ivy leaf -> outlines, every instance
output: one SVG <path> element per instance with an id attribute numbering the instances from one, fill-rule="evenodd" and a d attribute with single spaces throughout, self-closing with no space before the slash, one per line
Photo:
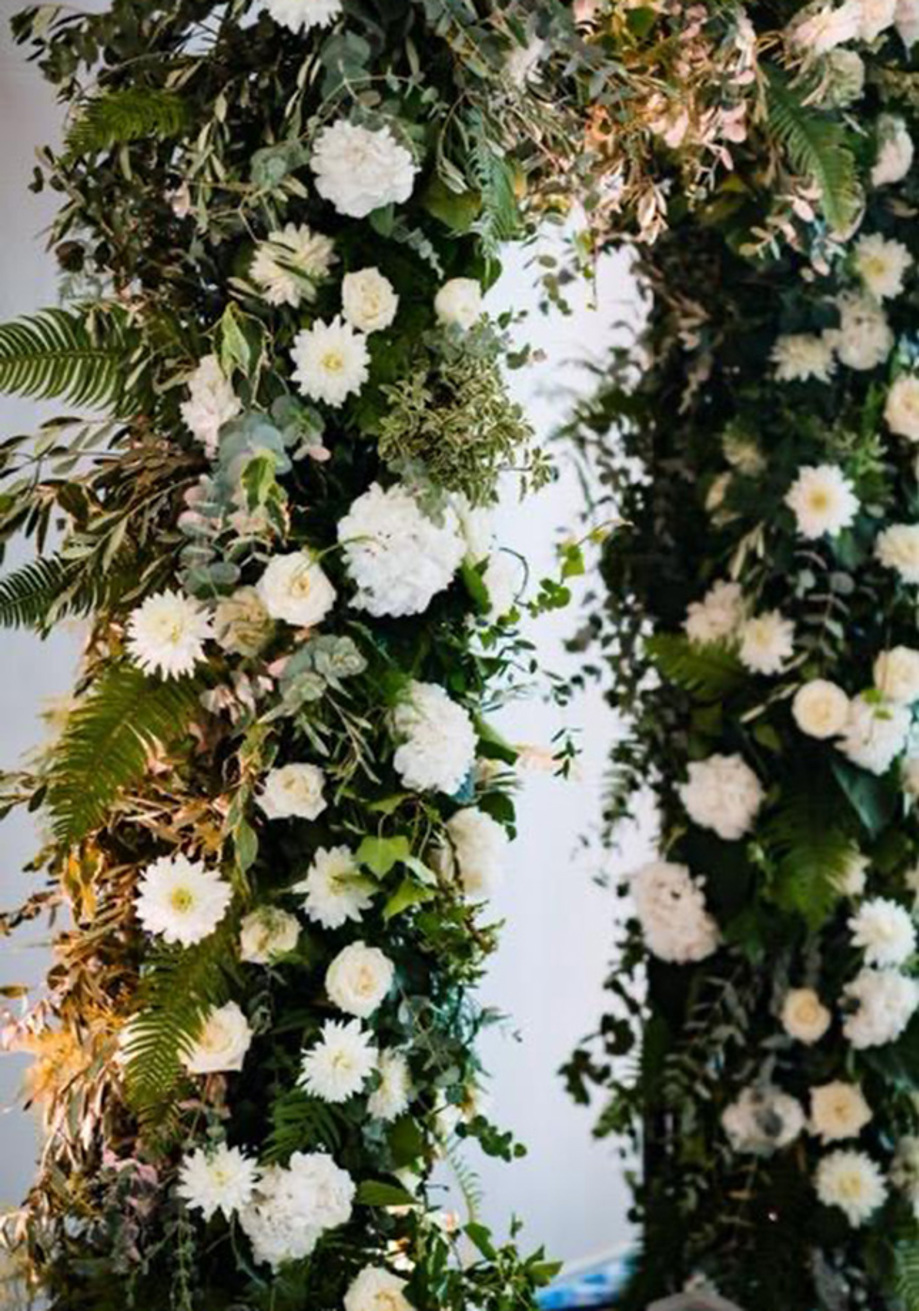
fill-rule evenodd
<path id="1" fill-rule="evenodd" d="M 435 895 L 434 890 L 407 878 L 402 880 L 398 888 L 387 901 L 383 911 L 384 920 L 388 921 L 415 905 L 430 901 Z"/>
<path id="2" fill-rule="evenodd" d="M 356 1198 L 358 1204 L 373 1207 L 410 1206 L 418 1206 L 418 1199 L 400 1185 L 380 1181 L 368 1180 L 361 1183 L 358 1188 Z"/>
<path id="3" fill-rule="evenodd" d="M 361 843 L 356 854 L 357 862 L 369 868 L 377 877 L 382 878 L 389 874 L 397 863 L 404 862 L 411 856 L 411 847 L 408 839 L 404 836 L 385 838 L 367 836 Z"/>

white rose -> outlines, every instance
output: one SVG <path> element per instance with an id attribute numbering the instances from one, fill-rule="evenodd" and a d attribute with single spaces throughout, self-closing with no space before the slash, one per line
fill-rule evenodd
<path id="1" fill-rule="evenodd" d="M 836 303 L 840 314 L 840 328 L 827 331 L 828 338 L 834 345 L 840 360 L 847 367 L 861 371 L 873 369 L 886 361 L 894 345 L 894 337 L 882 308 L 868 296 L 851 293 L 846 293 L 838 298 Z"/>
<path id="2" fill-rule="evenodd" d="M 328 996 L 339 1009 L 358 1018 L 368 1018 L 379 1006 L 390 991 L 394 976 L 393 962 L 378 948 L 368 946 L 362 941 L 357 941 L 344 948 L 333 960 L 326 973 L 325 984 Z"/>
<path id="3" fill-rule="evenodd" d="M 493 895 L 502 878 L 509 839 L 506 830 L 488 814 L 474 807 L 467 807 L 457 812 L 447 823 L 446 828 L 455 856 L 464 889 L 470 897 L 480 900 Z"/>
<path id="4" fill-rule="evenodd" d="M 465 330 L 470 329 L 482 315 L 482 287 L 476 280 L 467 278 L 456 278 L 450 280 L 441 287 L 436 296 L 434 306 L 438 321 L 445 326 L 457 326 Z"/>
<path id="5" fill-rule="evenodd" d="M 306 550 L 272 557 L 256 587 L 269 616 L 297 626 L 310 627 L 320 622 L 333 606 L 336 596 L 335 590 L 322 568 Z"/>
<path id="6" fill-rule="evenodd" d="M 298 818 L 315 820 L 326 807 L 327 803 L 323 795 L 324 775 L 321 769 L 311 764 L 303 763 L 292 763 L 271 770 L 266 777 L 260 800 L 261 809 L 269 819 Z"/>
<path id="7" fill-rule="evenodd" d="M 898 377 L 893 383 L 888 393 L 884 413 L 884 418 L 890 431 L 912 442 L 919 442 L 919 376 L 909 374 Z"/>
<path id="8" fill-rule="evenodd" d="M 796 694 L 792 703 L 792 714 L 800 730 L 811 737 L 823 740 L 839 735 L 845 730 L 849 718 L 850 704 L 847 694 L 835 683 L 822 679 L 814 679 L 803 685 Z"/>
<path id="9" fill-rule="evenodd" d="M 345 275 L 342 286 L 343 311 L 346 319 L 357 329 L 368 334 L 390 326 L 396 315 L 399 299 L 391 282 L 373 266 Z"/>
<path id="10" fill-rule="evenodd" d="M 822 1003 L 816 992 L 809 988 L 789 989 L 783 1004 L 781 1016 L 783 1027 L 790 1036 L 807 1045 L 811 1045 L 819 1041 L 826 1033 L 831 1023 L 831 1013 Z"/>
<path id="11" fill-rule="evenodd" d="M 270 964 L 279 958 L 290 953 L 296 948 L 300 933 L 300 924 L 295 916 L 279 908 L 265 906 L 257 909 L 246 916 L 242 921 L 240 935 L 240 957 L 244 962 L 256 964 Z"/>
<path id="12" fill-rule="evenodd" d="M 191 1075 L 205 1075 L 222 1072 L 235 1072 L 241 1070 L 253 1036 L 252 1032 L 243 1012 L 234 1001 L 211 1011 L 197 1039 L 192 1046 L 181 1058 L 186 1069 Z"/>
<path id="13" fill-rule="evenodd" d="M 875 543 L 875 554 L 882 565 L 897 572 L 905 583 L 919 584 L 919 525 L 911 524 L 893 524 L 880 533 Z"/>
<path id="14" fill-rule="evenodd" d="M 876 187 L 898 183 L 908 174 L 912 165 L 914 153 L 914 147 L 905 121 L 899 116 L 882 113 L 877 122 L 878 144 L 877 158 L 871 173 L 872 184 Z"/>
<path id="15" fill-rule="evenodd" d="M 385 1268 L 368 1266 L 363 1269 L 351 1283 L 344 1297 L 344 1311 L 411 1311 L 411 1305 L 405 1295 L 406 1282 Z"/>
<path id="16" fill-rule="evenodd" d="M 879 654 L 874 663 L 874 686 L 888 699 L 899 704 L 910 705 L 919 699 L 919 650 L 900 645 Z"/>
<path id="17" fill-rule="evenodd" d="M 407 201 L 412 194 L 417 168 L 410 152 L 398 142 L 388 127 L 373 130 L 340 119 L 318 133 L 310 163 L 318 193 L 345 216 L 363 219 L 375 210 Z"/>

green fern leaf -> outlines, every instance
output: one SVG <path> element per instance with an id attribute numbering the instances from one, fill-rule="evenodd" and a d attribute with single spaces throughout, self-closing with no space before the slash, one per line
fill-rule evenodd
<path id="1" fill-rule="evenodd" d="M 858 209 L 859 200 L 855 159 L 848 146 L 844 128 L 826 113 L 805 105 L 793 92 L 787 79 L 777 69 L 771 69 L 768 78 L 768 116 L 771 129 L 787 153 L 792 166 L 796 171 L 813 180 L 820 190 L 825 217 L 832 228 L 839 230 L 848 227 Z"/>
<path id="2" fill-rule="evenodd" d="M 7 628 L 30 628 L 45 631 L 60 613 L 57 604 L 69 585 L 72 573 L 58 556 L 31 561 L 0 580 L 0 626 Z"/>
<path id="3" fill-rule="evenodd" d="M 271 1106 L 272 1126 L 263 1156 L 268 1163 L 286 1163 L 294 1152 L 315 1150 L 322 1148 L 334 1154 L 339 1151 L 342 1143 L 342 1130 L 334 1108 L 294 1086 L 276 1097 Z"/>
<path id="4" fill-rule="evenodd" d="M 57 397 L 79 406 L 115 408 L 121 399 L 127 352 L 121 323 L 115 315 L 96 316 L 92 332 L 83 316 L 58 309 L 48 309 L 35 316 L 0 325 L 0 393 L 43 399 Z"/>
<path id="5" fill-rule="evenodd" d="M 761 827 L 759 837 L 776 862 L 776 878 L 768 894 L 781 908 L 800 914 L 812 929 L 817 930 L 830 915 L 839 898 L 839 884 L 845 873 L 853 848 L 848 834 L 836 825 L 840 800 L 833 787 L 809 786 L 801 779 L 787 791 L 787 797 L 772 817 Z"/>
<path id="6" fill-rule="evenodd" d="M 179 136 L 188 125 L 190 118 L 188 105 L 180 96 L 170 91 L 128 87 L 86 102 L 67 136 L 66 151 L 68 159 L 99 153 L 147 137 L 165 138 Z"/>
<path id="7" fill-rule="evenodd" d="M 645 649 L 664 679 L 675 684 L 700 700 L 707 701 L 719 700 L 734 690 L 744 679 L 745 671 L 736 653 L 724 644 L 693 645 L 686 637 L 676 634 L 658 634 L 646 640 Z"/>
<path id="8" fill-rule="evenodd" d="M 905 1311 L 919 1311 L 919 1241 L 915 1240 L 896 1244 L 894 1257 L 895 1265 L 894 1290 Z"/>

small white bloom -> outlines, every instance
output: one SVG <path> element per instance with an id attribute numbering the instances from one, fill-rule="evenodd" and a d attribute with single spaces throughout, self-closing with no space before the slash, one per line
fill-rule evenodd
<path id="1" fill-rule="evenodd" d="M 472 720 L 465 709 L 453 701 L 440 685 L 413 681 L 408 687 L 405 699 L 397 706 L 393 716 L 394 733 L 400 743 L 394 755 L 394 767 L 405 786 L 417 791 L 440 791 L 450 795 L 456 793 L 471 771 L 475 761 L 476 735 Z"/>
<path id="2" fill-rule="evenodd" d="M 482 577 L 489 601 L 488 619 L 496 622 L 515 608 L 521 583 L 519 562 L 503 552 L 495 551 L 489 558 Z"/>
<path id="3" fill-rule="evenodd" d="M 170 857 L 161 857 L 145 868 L 139 882 L 136 900 L 136 911 L 141 924 L 150 933 L 161 935 L 166 942 L 191 946 L 209 936 L 221 921 L 232 899 L 232 888 L 216 870 L 207 869 L 201 861 L 192 861 L 180 853 Z"/>
<path id="4" fill-rule="evenodd" d="M 904 179 L 912 167 L 914 152 L 914 146 L 904 119 L 898 115 L 882 114 L 877 121 L 878 148 L 876 160 L 871 173 L 872 185 L 877 188 L 897 183 Z"/>
<path id="5" fill-rule="evenodd" d="M 712 829 L 725 841 L 737 840 L 749 832 L 765 797 L 764 791 L 756 775 L 739 755 L 714 754 L 706 760 L 690 763 L 688 770 L 688 781 L 679 787 L 679 796 L 691 819 L 702 827 Z"/>
<path id="6" fill-rule="evenodd" d="M 881 652 L 875 660 L 873 673 L 875 686 L 888 700 L 909 706 L 919 699 L 919 650 L 900 645 L 891 649 Z"/>
<path id="7" fill-rule="evenodd" d="M 310 1255 L 323 1232 L 347 1223 L 351 1217 L 356 1190 L 354 1180 L 326 1154 L 297 1152 L 291 1157 L 288 1167 L 270 1166 L 263 1170 L 253 1200 L 240 1214 L 241 1226 L 252 1244 L 256 1262 L 269 1264 L 276 1270 L 287 1262 L 301 1260 Z"/>
<path id="8" fill-rule="evenodd" d="M 798 727 L 807 735 L 822 740 L 833 738 L 843 733 L 849 720 L 850 704 L 847 694 L 835 683 L 822 679 L 813 679 L 802 685 L 798 690 L 792 702 L 792 713 Z"/>
<path id="9" fill-rule="evenodd" d="M 301 627 L 311 627 L 319 623 L 330 612 L 336 597 L 335 589 L 320 565 L 307 550 L 275 556 L 270 560 L 258 583 L 258 593 L 270 617 Z"/>
<path id="10" fill-rule="evenodd" d="M 904 907 L 887 898 L 877 897 L 863 902 L 848 923 L 854 945 L 862 950 L 867 964 L 882 967 L 903 965 L 914 953 L 916 948 L 916 933 L 911 917 Z"/>
<path id="11" fill-rule="evenodd" d="M 853 260 L 855 268 L 868 292 L 878 300 L 893 298 L 902 292 L 906 272 L 914 262 L 907 248 L 898 241 L 887 239 L 877 233 L 861 236 L 855 244 Z"/>
<path id="12" fill-rule="evenodd" d="M 742 590 L 739 584 L 722 580 L 714 583 L 701 601 L 689 603 L 683 627 L 688 639 L 695 644 L 703 645 L 732 639 L 736 634 L 744 618 L 744 602 Z"/>
<path id="13" fill-rule="evenodd" d="M 321 848 L 316 851 L 305 879 L 294 886 L 293 891 L 304 894 L 304 908 L 308 916 L 327 929 L 337 929 L 350 920 L 359 920 L 372 903 L 373 887 L 369 880 L 362 876 L 351 851 L 345 845 L 329 849 Z"/>
<path id="14" fill-rule="evenodd" d="M 858 36 L 861 23 L 861 15 L 858 0 L 847 0 L 837 7 L 830 3 L 806 10 L 803 18 L 796 19 L 789 29 L 789 37 L 794 44 L 813 53 L 817 56 L 826 54 L 841 44 L 853 40 Z"/>
<path id="15" fill-rule="evenodd" d="M 816 539 L 825 535 L 834 537 L 853 524 L 859 509 L 859 502 L 850 481 L 838 467 L 830 465 L 802 467 L 785 498 L 785 503 L 796 516 L 798 532 L 807 539 Z"/>
<path id="16" fill-rule="evenodd" d="M 787 991 L 782 1007 L 781 1022 L 787 1034 L 806 1045 L 813 1045 L 825 1035 L 831 1023 L 832 1017 L 830 1011 L 824 1006 L 816 992 L 810 988 L 797 988 Z"/>
<path id="17" fill-rule="evenodd" d="M 846 293 L 837 298 L 836 302 L 840 316 L 840 325 L 838 329 L 828 331 L 828 337 L 833 343 L 840 361 L 849 368 L 861 371 L 870 370 L 884 363 L 893 349 L 894 337 L 883 310 L 871 297 L 852 293 Z"/>
<path id="18" fill-rule="evenodd" d="M 198 1075 L 240 1071 L 252 1041 L 253 1033 L 243 1012 L 237 1003 L 232 1002 L 211 1010 L 196 1040 L 181 1058 L 189 1074 Z"/>
<path id="19" fill-rule="evenodd" d="M 249 1204 L 252 1199 L 259 1175 L 257 1163 L 238 1149 L 221 1144 L 212 1150 L 198 1149 L 185 1157 L 180 1168 L 177 1191 L 190 1209 L 202 1211 L 205 1220 L 209 1220 L 220 1210 L 228 1220 L 236 1212 Z"/>
<path id="20" fill-rule="evenodd" d="M 293 379 L 301 393 L 310 399 L 334 406 L 341 406 L 349 395 L 359 392 L 369 376 L 369 355 L 365 337 L 353 329 L 351 325 L 337 317 L 327 324 L 319 320 L 298 333 L 294 339 L 291 356 L 295 365 Z"/>
<path id="21" fill-rule="evenodd" d="M 474 900 L 481 901 L 493 896 L 502 879 L 509 840 L 506 829 L 489 815 L 474 807 L 467 807 L 457 812 L 447 823 L 446 830 L 456 861 L 460 878 L 466 893 Z"/>
<path id="22" fill-rule="evenodd" d="M 341 0 L 263 0 L 263 6 L 277 23 L 296 33 L 305 32 L 316 26 L 326 26 L 342 13 Z"/>
<path id="23" fill-rule="evenodd" d="M 858 35 L 862 41 L 871 42 L 894 23 L 896 11 L 896 0 L 857 0 L 860 14 L 859 31 Z"/>
<path id="24" fill-rule="evenodd" d="M 326 808 L 327 803 L 323 794 L 325 776 L 319 767 L 306 763 L 293 763 L 270 770 L 266 777 L 261 795 L 259 799 L 262 810 L 269 819 L 301 818 L 314 821 Z"/>
<path id="25" fill-rule="evenodd" d="M 771 354 L 777 380 L 782 382 L 805 381 L 812 378 L 825 383 L 830 381 L 835 370 L 835 360 L 832 344 L 824 335 L 806 334 L 786 334 L 777 339 Z"/>
<path id="26" fill-rule="evenodd" d="M 220 647 L 228 653 L 248 657 L 256 656 L 267 643 L 272 631 L 271 618 L 256 587 L 243 587 L 218 602 L 213 616 L 214 638 Z"/>
<path id="27" fill-rule="evenodd" d="M 221 427 L 242 413 L 242 405 L 225 375 L 216 356 L 211 354 L 201 360 L 188 382 L 189 399 L 181 404 L 180 409 L 184 423 L 196 439 L 201 442 L 209 459 L 216 455 Z"/>
<path id="28" fill-rule="evenodd" d="M 907 524 L 894 524 L 880 533 L 875 544 L 875 554 L 883 566 L 895 570 L 906 584 L 919 584 L 919 525 Z"/>
<path id="29" fill-rule="evenodd" d="M 777 611 L 768 611 L 745 621 L 740 630 L 740 645 L 739 656 L 744 666 L 752 672 L 764 675 L 773 675 L 781 673 L 794 653 L 794 624 Z"/>
<path id="30" fill-rule="evenodd" d="M 394 977 L 394 964 L 379 948 L 367 946 L 364 941 L 355 941 L 341 950 L 331 963 L 325 977 L 326 992 L 333 1004 L 346 1013 L 365 1020 L 376 1011 L 391 990 Z"/>
<path id="31" fill-rule="evenodd" d="M 919 375 L 905 374 L 897 378 L 892 384 L 887 396 L 884 413 L 886 423 L 891 432 L 912 442 L 919 442 Z"/>
<path id="32" fill-rule="evenodd" d="M 127 626 L 127 649 L 133 661 L 147 674 L 157 673 L 164 678 L 177 678 L 190 674 L 204 655 L 204 644 L 212 635 L 210 620 L 204 608 L 195 601 L 175 591 L 165 591 L 149 597 L 130 614 Z"/>
<path id="33" fill-rule="evenodd" d="M 637 915 L 647 947 L 659 959 L 679 964 L 703 960 L 715 952 L 720 944 L 720 933 L 717 924 L 706 908 L 702 879 L 694 879 L 688 867 L 665 861 L 655 861 L 644 866 L 631 876 L 629 883 Z"/>
<path id="34" fill-rule="evenodd" d="M 317 1044 L 304 1055 L 298 1082 L 308 1093 L 330 1103 L 342 1103 L 362 1090 L 376 1065 L 376 1053 L 371 1044 L 371 1038 L 358 1019 L 347 1022 L 327 1021 L 324 1025 Z"/>
<path id="35" fill-rule="evenodd" d="M 406 1057 L 399 1052 L 383 1051 L 380 1055 L 378 1063 L 380 1082 L 368 1100 L 368 1113 L 374 1118 L 389 1122 L 399 1118 L 409 1107 L 413 1094 L 409 1067 Z"/>
<path id="36" fill-rule="evenodd" d="M 885 774 L 895 759 L 905 748 L 911 724 L 911 714 L 908 707 L 887 701 L 879 702 L 860 695 L 851 700 L 849 717 L 844 736 L 839 740 L 838 747 L 854 764 L 877 775 Z"/>
<path id="37" fill-rule="evenodd" d="M 469 330 L 482 315 L 482 290 L 479 282 L 469 278 L 455 278 L 450 280 L 441 287 L 435 298 L 434 307 L 438 321 L 445 326 L 456 326 L 465 331 Z"/>
<path id="38" fill-rule="evenodd" d="M 869 863 L 868 858 L 857 848 L 851 851 L 846 859 L 844 870 L 834 882 L 841 895 L 854 899 L 862 896 L 866 888 Z"/>
<path id="39" fill-rule="evenodd" d="M 317 192 L 342 214 L 354 218 L 364 218 L 375 210 L 407 201 L 413 192 L 417 168 L 410 152 L 398 142 L 388 127 L 372 130 L 340 119 L 319 133 L 314 146 L 310 166 L 315 176 Z"/>
<path id="40" fill-rule="evenodd" d="M 811 1088 L 811 1104 L 810 1131 L 825 1143 L 857 1137 L 872 1118 L 872 1112 L 860 1088 L 842 1080 Z"/>
<path id="41" fill-rule="evenodd" d="M 405 1295 L 406 1282 L 385 1268 L 368 1266 L 363 1269 L 351 1283 L 344 1297 L 344 1311 L 410 1311 L 411 1305 Z"/>
<path id="42" fill-rule="evenodd" d="M 919 1004 L 919 983 L 893 969 L 864 968 L 844 989 L 843 997 L 850 1010 L 844 1017 L 843 1034 L 855 1049 L 862 1049 L 884 1045 L 895 1041 L 906 1028 Z"/>
<path id="43" fill-rule="evenodd" d="M 398 308 L 399 298 L 391 282 L 374 266 L 346 274 L 342 286 L 343 311 L 345 317 L 354 328 L 367 334 L 387 328 L 392 324 Z"/>
<path id="44" fill-rule="evenodd" d="M 759 1156 L 768 1156 L 788 1146 L 800 1136 L 806 1124 L 804 1112 L 797 1100 L 775 1087 L 753 1087 L 745 1088 L 736 1101 L 727 1107 L 722 1116 L 722 1125 L 734 1151 Z"/>
<path id="45" fill-rule="evenodd" d="M 240 936 L 240 959 L 248 963 L 269 965 L 295 950 L 300 936 L 300 924 L 296 917 L 280 908 L 263 906 L 248 914 L 242 921 Z"/>
<path id="46" fill-rule="evenodd" d="M 852 1226 L 859 1227 L 883 1205 L 887 1194 L 887 1188 L 881 1168 L 864 1152 L 842 1149 L 829 1154 L 820 1161 L 815 1178 L 816 1191 L 823 1205 L 841 1208 Z"/>
<path id="47" fill-rule="evenodd" d="M 897 0 L 895 12 L 895 24 L 897 32 L 908 53 L 919 37 L 919 0 Z"/>
<path id="48" fill-rule="evenodd" d="M 267 240 L 258 244 L 250 269 L 250 276 L 260 289 L 266 301 L 273 306 L 286 305 L 297 309 L 303 302 L 312 303 L 316 297 L 318 284 L 328 277 L 332 265 L 335 261 L 334 244 L 330 238 L 314 232 L 307 226 L 288 223 L 284 228 L 270 232 Z"/>

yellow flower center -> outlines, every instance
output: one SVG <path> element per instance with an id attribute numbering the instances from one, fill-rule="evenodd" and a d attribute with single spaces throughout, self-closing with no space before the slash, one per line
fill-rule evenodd
<path id="1" fill-rule="evenodd" d="M 329 349 L 323 356 L 321 362 L 323 367 L 326 372 L 335 374 L 343 371 L 344 367 L 344 358 L 341 352 L 334 349 Z"/>
<path id="2" fill-rule="evenodd" d="M 190 889 L 186 887 L 177 887 L 172 892 L 170 896 L 170 903 L 173 909 L 181 913 L 189 911 L 194 906 L 194 896 Z"/>

